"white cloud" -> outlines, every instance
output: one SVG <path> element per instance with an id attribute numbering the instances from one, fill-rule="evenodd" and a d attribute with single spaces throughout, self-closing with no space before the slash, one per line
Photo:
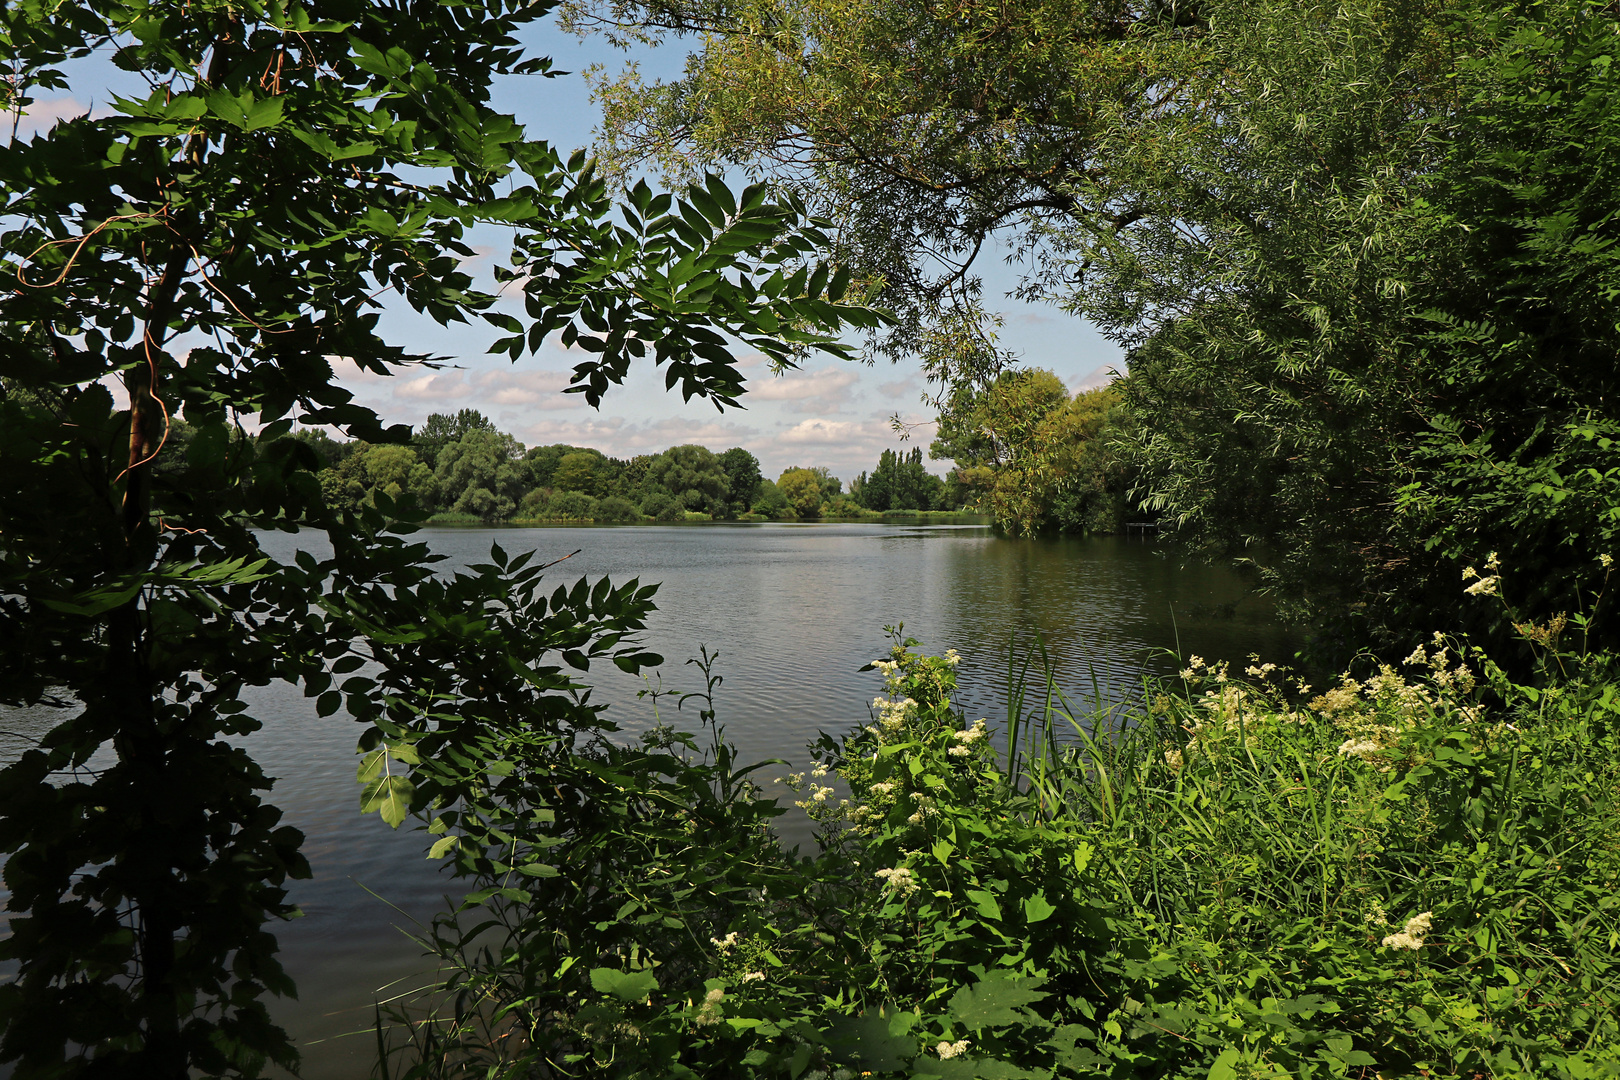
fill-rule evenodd
<path id="1" fill-rule="evenodd" d="M 1120 376 L 1115 365 L 1110 364 L 1097 367 L 1079 379 L 1069 382 L 1069 388 L 1071 392 L 1076 392 L 1097 389 L 1108 385 Z"/>
<path id="2" fill-rule="evenodd" d="M 757 381 L 751 384 L 748 392 L 750 397 L 757 400 L 789 402 L 789 411 L 822 413 L 842 411 L 838 407 L 852 400 L 850 390 L 859 380 L 859 374 L 846 366 L 807 372 L 799 371 Z"/>
<path id="3" fill-rule="evenodd" d="M 90 108 L 72 97 L 41 99 L 35 101 L 25 109 L 17 128 L 17 137 L 29 137 L 50 130 L 57 122 L 78 118 L 88 114 L 95 118 L 101 118 L 112 114 L 113 110 L 105 106 Z"/>
<path id="4" fill-rule="evenodd" d="M 419 401 L 437 404 L 460 400 L 466 397 L 469 391 L 463 372 L 458 370 L 448 370 L 420 376 L 396 379 L 390 386 L 393 398 L 411 401 Z"/>
<path id="5" fill-rule="evenodd" d="M 917 414 L 903 414 L 902 419 L 913 431 L 911 439 L 904 443 L 891 426 L 886 414 L 861 421 L 840 420 L 818 417 L 805 420 L 783 429 L 764 442 L 746 446 L 760 458 L 766 474 L 774 477 L 784 468 L 797 465 L 806 467 L 825 466 L 847 481 L 858 473 L 872 470 L 885 448 L 908 452 L 919 446 L 926 453 L 931 434 L 927 426 L 932 418 Z M 926 462 L 931 471 L 943 473 L 945 466 L 937 462 Z"/>
<path id="6" fill-rule="evenodd" d="M 873 426 L 870 422 L 838 421 L 818 417 L 802 421 L 777 436 L 779 442 L 791 445 L 844 445 L 869 437 Z"/>
<path id="7" fill-rule="evenodd" d="M 920 393 L 920 383 L 913 375 L 907 377 L 879 384 L 877 388 L 886 400 L 890 401 Z"/>
<path id="8" fill-rule="evenodd" d="M 586 404 L 582 395 L 565 393 L 571 375 L 558 371 L 525 371 L 497 370 L 478 374 L 470 380 L 471 389 L 478 399 L 491 405 L 558 410 L 583 408 Z"/>
<path id="9" fill-rule="evenodd" d="M 736 424 L 676 417 L 645 423 L 631 423 L 620 417 L 595 417 L 576 421 L 545 420 L 519 426 L 514 431 L 528 446 L 561 443 L 595 448 L 611 456 L 626 458 L 639 454 L 660 452 L 672 446 L 693 443 L 706 446 L 716 452 L 738 445 L 748 446 L 757 440 L 757 429 Z"/>

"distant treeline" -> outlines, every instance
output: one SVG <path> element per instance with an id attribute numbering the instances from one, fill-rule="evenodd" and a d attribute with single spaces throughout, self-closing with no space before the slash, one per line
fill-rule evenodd
<path id="1" fill-rule="evenodd" d="M 356 510 L 381 492 L 393 498 L 409 495 L 441 521 L 592 521 L 783 520 L 867 516 L 877 511 L 961 511 L 971 490 L 955 476 L 943 480 L 924 469 L 919 450 L 905 455 L 886 450 L 870 474 L 863 472 L 845 493 L 841 480 L 824 467 L 786 469 L 774 482 L 762 475 L 757 457 L 739 446 L 717 453 L 698 445 L 677 445 L 660 453 L 618 459 L 591 448 L 560 444 L 527 447 L 477 411 L 466 408 L 454 415 L 433 414 L 406 445 L 336 441 L 322 429 L 304 429 L 298 433 L 327 463 L 319 475 L 325 498 L 336 509 Z"/>

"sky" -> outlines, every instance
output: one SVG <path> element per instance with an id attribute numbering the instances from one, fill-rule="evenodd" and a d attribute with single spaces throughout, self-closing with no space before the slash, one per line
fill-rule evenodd
<path id="1" fill-rule="evenodd" d="M 796 371 L 775 377 L 759 355 L 740 354 L 748 388 L 739 408 L 719 412 L 706 401 L 682 402 L 678 392 L 665 392 L 661 375 L 647 360 L 634 367 L 625 385 L 611 389 L 598 410 L 587 407 L 581 395 L 562 393 L 576 359 L 551 339 L 537 354 L 514 361 L 485 353 L 498 332 L 482 323 L 444 328 L 385 298 L 380 330 L 394 342 L 441 357 L 445 366 L 380 378 L 337 363 L 337 379 L 389 423 L 421 424 L 429 414 L 476 408 L 527 445 L 570 443 L 624 458 L 684 443 L 700 443 L 717 452 L 739 445 L 759 457 L 765 475 L 773 478 L 789 467 L 825 466 L 845 481 L 873 467 L 884 449 L 928 448 L 934 416 L 922 401 L 924 383 L 915 361 L 862 363 L 815 356 Z M 686 55 L 678 46 L 624 53 L 595 38 L 581 41 L 545 23 L 529 29 L 526 43 L 571 76 L 503 78 L 493 104 L 515 115 L 531 134 L 566 150 L 589 146 L 601 116 L 580 73 L 593 63 L 614 71 L 635 60 L 646 78 L 678 76 Z M 1024 364 L 1051 369 L 1073 390 L 1103 384 L 1122 363 L 1120 351 L 1088 325 L 1052 307 L 1025 303 L 1007 295 L 1017 285 L 1018 271 L 993 257 L 982 260 L 986 305 L 1004 315 L 999 345 L 1016 352 Z M 137 92 L 129 77 L 99 57 L 71 66 L 69 94 L 36 101 L 21 124 L 23 137 L 66 116 L 103 111 L 110 94 Z M 491 289 L 494 260 L 506 253 L 501 235 L 493 233 L 471 237 L 480 254 L 469 268 Z M 897 413 L 911 430 L 911 441 L 903 443 L 889 422 Z M 932 471 L 945 473 L 950 462 L 929 462 Z"/>

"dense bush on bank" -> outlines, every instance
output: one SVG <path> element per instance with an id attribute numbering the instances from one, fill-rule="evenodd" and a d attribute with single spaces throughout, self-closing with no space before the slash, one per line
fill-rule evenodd
<path id="1" fill-rule="evenodd" d="M 870 725 L 815 747 L 816 767 L 789 780 L 821 827 L 822 850 L 809 858 L 780 849 L 768 826 L 780 809 L 736 762 L 715 719 L 714 676 L 699 699 L 708 745 L 666 726 L 625 747 L 610 730 L 494 733 L 488 751 L 504 772 L 481 796 L 436 809 L 436 847 L 475 888 L 459 911 L 441 916 L 426 942 L 452 973 L 444 991 L 393 1031 L 394 1075 L 788 1076 L 1085 1077 L 1587 1077 L 1620 1075 L 1620 848 L 1620 698 L 1609 659 L 1560 650 L 1559 627 L 1524 628 L 1546 659 L 1541 686 L 1513 685 L 1485 656 L 1439 636 L 1405 660 L 1314 688 L 1255 663 L 1240 677 L 1225 664 L 1190 659 L 1180 681 L 1153 687 L 1145 706 L 1078 711 L 1049 684 L 1014 694 L 1005 730 L 970 721 L 953 706 L 956 655 L 926 656 L 896 631 Z"/>

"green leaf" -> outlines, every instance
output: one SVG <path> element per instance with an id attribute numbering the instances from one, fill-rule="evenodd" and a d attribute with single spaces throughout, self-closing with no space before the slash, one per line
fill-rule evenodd
<path id="1" fill-rule="evenodd" d="M 949 1011 L 952 1018 L 972 1030 L 988 1027 L 1031 1024 L 1044 1027 L 1050 1025 L 1025 1009 L 1027 1005 L 1043 1000 L 1051 995 L 1036 988 L 1044 984 L 1044 979 L 1007 973 L 991 973 L 974 985 L 958 990 L 949 1003 Z"/>
<path id="2" fill-rule="evenodd" d="M 377 812 L 390 827 L 397 828 L 407 815 L 411 798 L 414 793 L 414 786 L 408 778 L 396 775 L 380 777 L 365 785 L 362 793 L 361 806 L 362 813 Z"/>
<path id="3" fill-rule="evenodd" d="M 1032 896 L 1025 899 L 1023 907 L 1026 922 L 1032 924 L 1041 922 L 1048 918 L 1056 911 L 1056 907 L 1049 902 L 1043 892 L 1038 892 Z"/>
<path id="4" fill-rule="evenodd" d="M 966 890 L 965 895 L 975 904 L 979 914 L 985 918 L 997 921 L 1001 921 L 1003 917 L 1001 908 L 997 899 L 994 895 L 988 892 L 977 890 Z"/>
<path id="5" fill-rule="evenodd" d="M 1241 1058 L 1241 1052 L 1236 1048 L 1228 1047 L 1220 1054 L 1212 1064 L 1207 1074 L 1207 1080 L 1237 1080 L 1238 1074 L 1236 1068 Z"/>
<path id="6" fill-rule="evenodd" d="M 627 972 L 606 968 L 593 968 L 590 973 L 591 984 L 598 992 L 611 995 L 625 1002 L 638 1002 L 646 1000 L 660 987 L 651 970 Z"/>

